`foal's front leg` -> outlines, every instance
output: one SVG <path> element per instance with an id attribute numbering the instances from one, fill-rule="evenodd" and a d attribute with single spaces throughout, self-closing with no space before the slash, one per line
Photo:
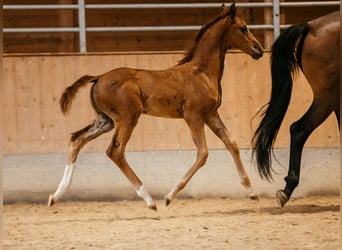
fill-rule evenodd
<path id="1" fill-rule="evenodd" d="M 208 155 L 208 151 L 205 136 L 204 127 L 204 123 L 201 119 L 197 119 L 193 120 L 185 119 L 190 129 L 193 140 L 197 148 L 197 157 L 196 161 L 192 167 L 188 171 L 174 186 L 170 192 L 165 196 L 166 205 L 169 205 L 171 201 L 175 198 L 176 194 L 183 189 L 190 180 L 195 173 L 204 165 L 207 159 Z"/>
<path id="2" fill-rule="evenodd" d="M 251 183 L 246 170 L 243 165 L 242 161 L 240 157 L 239 149 L 237 143 L 232 139 L 230 134 L 226 128 L 225 127 L 217 112 L 209 117 L 208 117 L 208 118 L 206 122 L 209 127 L 221 140 L 225 145 L 227 149 L 232 155 L 242 184 L 247 190 L 249 194 L 249 197 L 254 200 L 258 200 L 259 199 L 257 195 L 254 191 L 251 185 Z"/>

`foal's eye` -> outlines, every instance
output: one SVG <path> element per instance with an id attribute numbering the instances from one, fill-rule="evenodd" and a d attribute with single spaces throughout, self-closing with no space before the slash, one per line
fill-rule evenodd
<path id="1" fill-rule="evenodd" d="M 243 34 L 246 35 L 248 30 L 247 27 L 248 26 L 242 26 L 240 29 Z"/>

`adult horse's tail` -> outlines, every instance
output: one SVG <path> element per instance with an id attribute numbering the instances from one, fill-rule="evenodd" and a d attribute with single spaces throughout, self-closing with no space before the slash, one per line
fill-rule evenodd
<path id="1" fill-rule="evenodd" d="M 90 82 L 97 82 L 98 77 L 96 76 L 92 76 L 86 75 L 80 78 L 70 86 L 65 89 L 60 99 L 60 106 L 63 114 L 65 115 L 69 113 L 71 106 L 73 100 L 77 94 L 79 90 L 79 89 L 84 87 Z"/>
<path id="2" fill-rule="evenodd" d="M 301 67 L 301 53 L 304 40 L 309 30 L 309 25 L 306 23 L 299 23 L 288 28 L 277 38 L 272 47 L 271 64 L 272 86 L 271 97 L 269 102 L 266 106 L 265 104 L 266 110 L 262 109 L 258 113 L 262 112 L 263 117 L 253 136 L 252 142 L 253 146 L 253 156 L 255 156 L 258 170 L 261 177 L 264 177 L 268 180 L 272 179 L 271 154 L 275 140 L 289 104 L 291 96 L 293 79 L 292 78 L 293 74 L 298 70 L 298 66 Z"/>

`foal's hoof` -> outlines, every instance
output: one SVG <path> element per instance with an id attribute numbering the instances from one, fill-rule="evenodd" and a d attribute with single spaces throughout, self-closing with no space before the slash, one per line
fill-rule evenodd
<path id="1" fill-rule="evenodd" d="M 49 198 L 48 203 L 48 207 L 50 207 L 55 204 L 54 203 L 53 195 L 50 195 Z"/>
<path id="2" fill-rule="evenodd" d="M 164 196 L 164 200 L 165 200 L 166 207 L 169 206 L 169 205 L 172 201 L 173 200 L 172 195 L 168 194 Z"/>
<path id="3" fill-rule="evenodd" d="M 157 207 L 154 203 L 153 205 L 149 205 L 148 208 L 152 210 L 157 211 Z"/>
<path id="4" fill-rule="evenodd" d="M 259 199 L 258 195 L 254 194 L 251 194 L 250 196 L 249 194 L 249 198 L 252 200 L 254 200 L 258 202 L 259 200 Z"/>
<path id="5" fill-rule="evenodd" d="M 280 208 L 283 208 L 286 203 L 287 203 L 289 199 L 285 193 L 283 192 L 285 191 L 279 190 L 276 193 L 276 199 L 277 203 Z"/>
<path id="6" fill-rule="evenodd" d="M 170 199 L 166 197 L 165 199 L 165 203 L 167 207 L 171 202 L 171 200 Z"/>

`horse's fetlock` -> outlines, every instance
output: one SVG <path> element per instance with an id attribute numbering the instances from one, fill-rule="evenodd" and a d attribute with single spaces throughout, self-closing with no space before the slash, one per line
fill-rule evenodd
<path id="1" fill-rule="evenodd" d="M 291 186 L 289 187 L 294 188 L 298 186 L 299 182 L 299 178 L 295 177 L 286 177 L 284 178 L 287 184 L 287 186 Z"/>

